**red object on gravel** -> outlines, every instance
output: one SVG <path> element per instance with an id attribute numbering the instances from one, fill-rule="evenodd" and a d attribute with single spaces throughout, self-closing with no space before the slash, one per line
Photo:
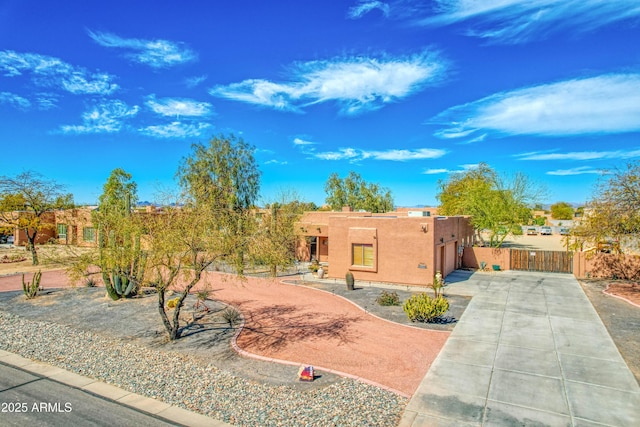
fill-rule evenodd
<path id="1" fill-rule="evenodd" d="M 383 386 L 406 396 L 411 396 L 415 391 L 449 336 L 449 332 L 426 330 L 397 324 L 370 315 L 343 298 L 307 287 L 285 284 L 275 279 L 248 278 L 241 280 L 234 276 L 217 273 L 208 273 L 203 280 L 209 283 L 213 298 L 232 305 L 239 309 L 245 315 L 245 325 L 237 340 L 237 344 L 242 350 L 269 359 L 283 360 L 305 365 L 313 365 L 316 370 L 331 370 Z"/>
<path id="2" fill-rule="evenodd" d="M 286 284 L 274 279 L 247 278 L 242 280 L 233 275 L 211 272 L 205 274 L 198 288 L 202 288 L 207 282 L 212 292 L 211 297 L 232 305 L 241 310 L 245 318 L 244 327 L 236 341 L 243 354 L 274 361 L 286 361 L 297 365 L 314 366 L 316 370 L 333 372 L 346 375 L 387 388 L 406 396 L 411 396 L 415 391 L 449 336 L 449 332 L 427 330 L 396 324 L 368 314 L 346 299 L 307 287 Z M 41 284 L 45 288 L 71 287 L 71 283 L 64 270 L 43 271 Z M 0 291 L 22 290 L 21 274 L 0 277 Z M 25 273 L 25 280 L 31 280 L 33 273 Z"/>

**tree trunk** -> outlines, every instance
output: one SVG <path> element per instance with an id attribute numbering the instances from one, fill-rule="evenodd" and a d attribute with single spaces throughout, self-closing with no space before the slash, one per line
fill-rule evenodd
<path id="1" fill-rule="evenodd" d="M 166 313 L 165 304 L 165 293 L 164 289 L 158 289 L 158 307 L 161 318 L 166 329 L 169 335 L 171 340 L 175 340 L 175 334 L 173 329 L 174 329 Z"/>
<path id="2" fill-rule="evenodd" d="M 34 231 L 33 235 L 29 235 L 28 229 L 25 230 L 27 235 L 28 243 L 27 249 L 31 252 L 32 260 L 32 265 L 39 265 L 39 261 L 36 249 L 35 243 L 37 232 L 38 231 Z"/>

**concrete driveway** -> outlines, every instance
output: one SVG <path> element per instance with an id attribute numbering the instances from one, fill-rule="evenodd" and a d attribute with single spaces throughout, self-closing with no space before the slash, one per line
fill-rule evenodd
<path id="1" fill-rule="evenodd" d="M 478 273 L 456 272 L 446 278 L 449 283 L 447 292 L 474 296 L 453 332 L 408 405 L 400 426 L 412 426 L 635 426 L 640 425 L 640 387 L 625 363 L 603 324 L 575 278 L 571 275 L 507 271 L 496 273 Z"/>

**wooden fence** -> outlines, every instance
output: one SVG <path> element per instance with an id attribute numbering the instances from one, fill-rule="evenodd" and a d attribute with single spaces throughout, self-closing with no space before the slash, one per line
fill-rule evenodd
<path id="1" fill-rule="evenodd" d="M 523 250 L 519 249 L 511 249 L 510 259 L 511 269 L 516 270 L 533 271 L 563 273 L 573 273 L 573 252 L 557 251 Z"/>

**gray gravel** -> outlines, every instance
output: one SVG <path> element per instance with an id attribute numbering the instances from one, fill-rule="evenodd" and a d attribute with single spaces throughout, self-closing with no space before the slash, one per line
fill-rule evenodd
<path id="1" fill-rule="evenodd" d="M 33 359 L 43 361 L 70 371 L 104 381 L 124 389 L 192 410 L 235 425 L 254 426 L 396 426 L 408 400 L 391 393 L 350 379 L 340 379 L 324 387 L 304 390 L 290 386 L 267 384 L 248 380 L 222 370 L 200 357 L 169 351 L 161 351 L 138 344 L 130 344 L 118 339 L 56 323 L 31 320 L 0 310 L 0 348 Z"/>

